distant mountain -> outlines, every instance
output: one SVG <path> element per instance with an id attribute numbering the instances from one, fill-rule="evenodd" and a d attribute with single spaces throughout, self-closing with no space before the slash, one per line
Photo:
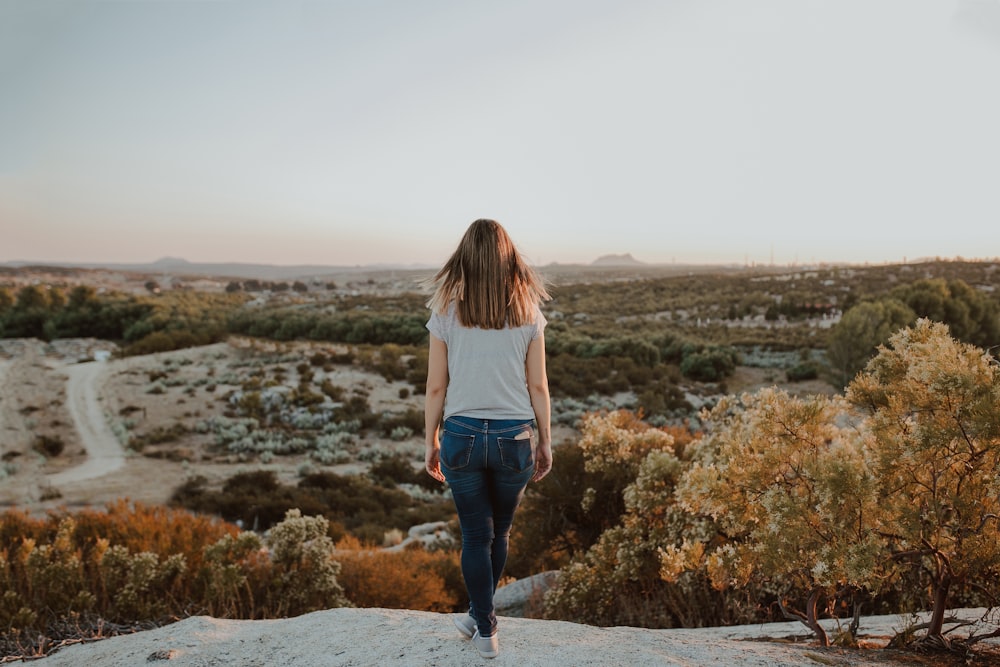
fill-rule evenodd
<path id="1" fill-rule="evenodd" d="M 167 256 L 159 259 L 152 263 L 151 266 L 160 266 L 173 267 L 180 266 L 189 267 L 191 264 L 187 259 L 172 257 Z"/>
<path id="2" fill-rule="evenodd" d="M 590 266 L 644 266 L 645 263 L 635 259 L 629 252 L 624 254 L 615 254 L 603 255 L 592 262 Z"/>

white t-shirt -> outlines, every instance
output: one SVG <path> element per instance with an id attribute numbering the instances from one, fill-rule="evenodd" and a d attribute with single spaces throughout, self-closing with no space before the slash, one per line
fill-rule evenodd
<path id="1" fill-rule="evenodd" d="M 536 305 L 534 322 L 523 326 L 496 330 L 461 326 L 452 303 L 444 315 L 433 311 L 425 327 L 447 345 L 449 380 L 445 398 L 444 417 L 463 416 L 485 419 L 533 419 L 534 415 L 526 383 L 526 357 L 529 343 L 542 335 L 547 322 Z"/>

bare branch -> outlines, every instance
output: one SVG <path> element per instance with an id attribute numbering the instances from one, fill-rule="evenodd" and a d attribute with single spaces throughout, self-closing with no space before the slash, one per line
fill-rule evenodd
<path id="1" fill-rule="evenodd" d="M 966 645 L 971 645 L 980 641 L 987 639 L 996 637 L 1000 637 L 1000 628 L 997 628 L 992 632 L 980 635 L 972 635 L 965 640 Z"/>

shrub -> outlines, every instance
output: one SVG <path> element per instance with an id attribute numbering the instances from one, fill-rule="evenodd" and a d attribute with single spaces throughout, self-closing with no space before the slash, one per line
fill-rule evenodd
<path id="1" fill-rule="evenodd" d="M 582 509 L 592 509 L 612 523 L 586 551 L 578 552 L 563 569 L 557 585 L 545 595 L 545 615 L 551 618 L 583 620 L 599 625 L 639 625 L 653 627 L 716 625 L 748 620 L 753 617 L 739 601 L 747 592 L 719 595 L 705 576 L 697 573 L 668 583 L 660 575 L 660 548 L 683 540 L 712 534 L 711 525 L 688 516 L 672 499 L 673 490 L 684 467 L 676 455 L 671 435 L 653 428 L 629 413 L 621 411 L 605 415 L 590 415 L 583 420 L 581 446 L 584 471 L 601 479 L 612 496 L 607 499 L 591 486 L 583 491 Z M 614 503 L 622 509 L 618 518 L 606 514 L 605 505 Z"/>
<path id="2" fill-rule="evenodd" d="M 736 365 L 736 352 L 730 348 L 721 348 L 716 347 L 686 354 L 680 364 L 681 374 L 693 380 L 705 382 L 717 382 L 732 374 Z"/>
<path id="3" fill-rule="evenodd" d="M 99 628 L 99 618 L 120 623 L 150 622 L 200 608 L 204 601 L 194 577 L 180 576 L 200 569 L 202 547 L 235 529 L 212 519 L 160 508 L 152 508 L 120 501 L 107 506 L 104 510 L 85 510 L 72 515 L 58 511 L 38 519 L 18 511 L 8 511 L 0 517 L 0 587 L 3 591 L 0 609 L 0 643 L 7 654 L 35 650 L 54 644 L 45 637 L 67 632 L 78 633 L 81 628 Z"/>
<path id="4" fill-rule="evenodd" d="M 384 435 L 388 436 L 395 440 L 401 440 L 409 438 L 415 433 L 421 433 L 424 428 L 424 418 L 423 411 L 410 408 L 401 414 L 384 415 L 380 421 L 380 427 Z"/>
<path id="5" fill-rule="evenodd" d="M 59 456 L 65 450 L 65 444 L 61 437 L 44 434 L 40 434 L 35 437 L 33 448 L 40 453 L 48 457 L 52 457 Z"/>
<path id="6" fill-rule="evenodd" d="M 686 428 L 654 429 L 627 411 L 587 415 L 580 424 L 584 435 L 580 445 L 564 444 L 554 448 L 555 464 L 551 473 L 540 484 L 530 486 L 514 526 L 508 571 L 518 577 L 557 567 L 562 568 L 565 581 L 549 601 L 549 617 L 582 619 L 601 625 L 625 624 L 650 626 L 697 625 L 735 618 L 727 606 L 734 598 L 718 596 L 704 576 L 687 577 L 682 584 L 668 584 L 659 578 L 657 553 L 642 545 L 644 525 L 651 528 L 661 525 L 660 513 L 671 504 L 669 500 L 658 499 L 644 517 L 625 518 L 640 470 L 639 462 L 658 453 L 684 454 L 693 436 Z M 670 486 L 657 481 L 651 488 L 661 488 L 669 495 Z M 629 531 L 618 527 L 625 520 Z"/>
<path id="7" fill-rule="evenodd" d="M 879 488 L 878 506 L 886 513 L 884 535 L 888 546 L 880 557 L 926 574 L 932 613 L 925 638 L 932 645 L 948 644 L 944 637 L 945 612 L 954 596 L 974 591 L 992 601 L 1000 594 L 1000 417 L 1000 367 L 986 351 L 953 339 L 945 325 L 921 319 L 913 327 L 898 331 L 848 387 L 847 400 L 868 414 L 866 426 L 870 429 L 871 467 Z"/>
<path id="8" fill-rule="evenodd" d="M 237 618 L 272 618 L 348 604 L 336 579 L 338 571 L 330 528 L 322 517 L 305 517 L 293 509 L 270 531 L 266 550 L 257 534 L 236 532 L 235 527 L 182 511 L 132 506 L 124 501 L 107 506 L 106 511 L 88 510 L 73 515 L 53 513 L 44 518 L 33 518 L 23 512 L 6 512 L 0 519 L 0 646 L 6 655 L 41 654 L 68 634 L 75 641 L 91 632 L 104 636 L 125 629 L 165 622 L 172 618 L 198 613 Z"/>
<path id="9" fill-rule="evenodd" d="M 337 544 L 337 557 L 341 565 L 339 580 L 348 599 L 356 606 L 419 610 L 437 612 L 454 612 L 467 610 L 468 600 L 460 571 L 459 554 L 454 551 L 437 551 L 429 552 L 418 546 L 391 552 L 362 547 L 357 538 L 346 538 Z"/>
<path id="10" fill-rule="evenodd" d="M 873 477 L 867 470 L 858 431 L 853 425 L 837 426 L 837 418 L 847 407 L 840 399 L 823 397 L 796 398 L 774 388 L 722 401 L 706 416 L 713 429 L 697 446 L 697 464 L 685 472 L 676 493 L 682 507 L 698 517 L 710 517 L 717 538 L 699 541 L 686 536 L 681 546 L 662 545 L 661 573 L 670 582 L 682 571 L 696 569 L 707 574 L 716 588 L 743 587 L 754 581 L 799 592 L 802 611 L 794 613 L 827 645 L 827 634 L 818 622 L 820 599 L 835 600 L 840 590 L 878 592 L 888 573 L 880 566 L 881 539 L 877 535 L 881 521 Z"/>
<path id="11" fill-rule="evenodd" d="M 184 604 L 186 591 L 183 587 L 182 577 L 187 567 L 182 554 L 173 554 L 161 559 L 158 554 L 150 552 L 131 553 L 123 545 L 113 545 L 105 549 L 98 562 L 99 566 L 101 589 L 107 599 L 107 617 L 114 622 L 126 622 L 149 619 L 158 619 Z"/>
<path id="12" fill-rule="evenodd" d="M 997 479 L 1000 473 L 1000 411 L 995 398 L 1000 394 L 1000 368 L 986 352 L 952 339 L 944 326 L 920 319 L 914 327 L 898 331 L 849 385 L 846 399 L 869 415 L 863 421 L 846 409 L 843 399 L 796 399 L 774 389 L 718 404 L 708 417 L 712 429 L 698 449 L 698 462 L 684 473 L 676 494 L 696 526 L 698 518 L 714 528 L 698 537 L 689 529 L 683 540 L 660 542 L 661 574 L 670 581 L 680 572 L 704 572 L 718 586 L 737 586 L 769 580 L 773 591 L 806 600 L 802 611 L 790 613 L 808 625 L 824 644 L 828 638 L 818 622 L 824 598 L 828 610 L 840 595 L 861 591 L 850 632 L 856 632 L 861 600 L 894 600 L 913 610 L 930 606 L 932 611 L 922 643 L 940 648 L 956 640 L 945 638 L 945 611 L 956 598 L 990 604 L 997 599 L 1000 564 L 1000 504 Z M 970 646 L 988 635 L 964 637 L 964 646 Z"/>
<path id="13" fill-rule="evenodd" d="M 804 362 L 796 365 L 786 370 L 786 377 L 789 382 L 797 382 L 809 380 L 813 380 L 819 377 L 819 366 L 814 362 Z"/>
<path id="14" fill-rule="evenodd" d="M 188 433 L 189 429 L 183 423 L 177 422 L 169 426 L 159 426 L 155 427 L 150 431 L 144 434 L 136 434 L 130 438 L 130 445 L 137 451 L 141 451 L 145 445 L 175 442 Z"/>
<path id="15" fill-rule="evenodd" d="M 283 615 L 296 615 L 320 609 L 345 606 L 349 604 L 337 579 L 341 567 L 334 559 L 334 544 L 328 535 L 329 523 L 325 518 L 304 516 L 297 508 L 286 511 L 285 518 L 271 529 L 267 541 L 275 571 L 276 590 L 273 591 L 276 611 Z"/>

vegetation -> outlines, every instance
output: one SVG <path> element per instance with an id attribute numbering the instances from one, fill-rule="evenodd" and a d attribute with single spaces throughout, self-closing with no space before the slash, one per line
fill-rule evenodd
<path id="1" fill-rule="evenodd" d="M 686 448 L 697 436 L 687 428 L 669 426 L 653 430 L 636 415 L 626 411 L 617 411 L 607 414 L 592 413 L 585 416 L 581 423 L 584 438 L 578 443 L 565 443 L 553 449 L 554 463 L 551 473 L 539 483 L 530 485 L 515 522 L 507 571 L 518 579 L 538 572 L 564 567 L 596 543 L 604 532 L 618 524 L 626 509 L 623 494 L 628 485 L 634 481 L 636 461 L 626 462 L 621 466 L 610 465 L 598 466 L 592 460 L 595 449 L 609 442 L 602 438 L 610 437 L 615 442 L 629 442 L 634 432 L 647 432 L 654 438 L 670 441 L 672 450 L 682 457 Z"/>
<path id="2" fill-rule="evenodd" d="M 356 606 L 398 609 L 414 609 L 441 612 L 466 611 L 467 598 L 460 568 L 460 553 L 449 549 L 429 551 L 419 546 L 409 547 L 401 551 L 391 552 L 364 546 L 355 538 L 345 538 L 338 543 L 337 558 L 341 566 L 338 580 L 344 588 L 345 594 Z"/>
<path id="3" fill-rule="evenodd" d="M 337 541 L 349 533 L 363 542 L 381 545 L 387 533 L 393 530 L 405 531 L 417 524 L 450 519 L 455 512 L 450 500 L 439 494 L 422 494 L 419 500 L 402 489 L 383 486 L 362 475 L 343 476 L 330 472 L 316 472 L 305 475 L 296 486 L 281 484 L 273 471 L 255 471 L 235 474 L 225 482 L 220 490 L 210 490 L 204 477 L 196 477 L 180 487 L 173 495 L 172 505 L 198 512 L 216 515 L 256 531 L 264 531 L 281 521 L 289 510 L 297 509 L 308 515 L 322 516 L 330 522 L 329 533 Z M 374 473 L 381 477 L 387 469 L 384 465 Z"/>
<path id="4" fill-rule="evenodd" d="M 828 357 L 833 375 L 839 386 L 843 386 L 858 373 L 875 353 L 878 346 L 886 342 L 893 333 L 903 327 L 911 325 L 919 318 L 925 318 L 948 325 L 952 335 L 961 341 L 986 348 L 1000 339 L 1000 304 L 982 291 L 976 290 L 961 279 L 920 279 L 913 283 L 896 287 L 889 293 L 870 300 L 862 301 L 845 312 L 841 320 L 831 333 L 827 348 Z"/>
<path id="5" fill-rule="evenodd" d="M 933 612 L 926 635 L 929 640 L 947 644 L 943 631 L 944 613 L 951 601 L 971 595 L 992 606 L 996 603 L 1000 574 L 1000 365 L 982 350 L 949 338 L 946 327 L 922 319 L 912 328 L 898 332 L 849 388 L 846 399 L 868 413 L 872 439 L 864 444 L 871 448 L 870 465 L 878 489 L 878 504 L 888 518 L 879 534 L 892 563 L 915 570 L 929 585 Z"/>
<path id="6" fill-rule="evenodd" d="M 682 508 L 703 520 L 714 532 L 713 540 L 696 540 L 685 535 L 680 547 L 665 546 L 660 571 L 669 580 L 686 570 L 703 570 L 716 588 L 745 587 L 750 581 L 770 583 L 783 616 L 802 619 L 826 646 L 828 639 L 818 620 L 820 599 L 834 600 L 844 587 L 877 596 L 879 584 L 888 578 L 879 561 L 878 508 L 874 482 L 866 467 L 853 424 L 838 424 L 838 417 L 847 410 L 841 399 L 817 396 L 800 400 L 774 389 L 720 402 L 710 414 L 710 432 L 701 445 L 696 462 L 680 479 L 676 496 Z M 802 611 L 791 609 L 784 597 L 800 595 L 805 600 Z"/>
<path id="7" fill-rule="evenodd" d="M 56 512 L 36 519 L 21 511 L 9 511 L 0 516 L 0 648 L 5 656 L 34 656 L 45 654 L 65 639 L 130 632 L 192 614 L 208 614 L 216 617 L 254 619 L 286 617 L 332 607 L 356 605 L 454 611 L 466 604 L 456 552 L 427 552 L 418 546 L 396 553 L 371 551 L 352 538 L 335 544 L 326 518 L 305 516 L 297 509 L 289 510 L 264 538 L 252 531 L 239 531 L 234 525 L 181 510 L 133 505 L 121 500 L 100 511 Z"/>
<path id="8" fill-rule="evenodd" d="M 0 335 L 7 338 L 32 337 L 44 340 L 78 337 L 91 337 L 117 341 L 124 344 L 126 354 L 143 354 L 212 343 L 223 339 L 227 333 L 226 314 L 244 302 L 244 297 L 180 291 L 171 291 L 158 295 L 129 296 L 118 294 L 105 295 L 97 293 L 93 287 L 82 285 L 74 287 L 66 294 L 59 288 L 30 285 L 20 289 L 14 299 L 5 288 L 0 290 L 0 320 Z"/>
<path id="9" fill-rule="evenodd" d="M 74 514 L 54 513 L 40 519 L 13 510 L 0 517 L 0 580 L 3 584 L 3 603 L 0 607 L 0 638 L 6 655 L 32 653 L 41 648 L 38 638 L 57 637 L 68 628 L 97 627 L 102 620 L 124 629 L 143 622 L 161 623 L 172 617 L 196 613 L 253 618 L 271 618 L 347 604 L 336 581 L 337 569 L 323 519 L 308 519 L 292 511 L 265 541 L 252 533 L 243 533 L 216 520 L 167 509 L 130 505 L 122 500 L 103 511 L 86 510 Z"/>
<path id="10" fill-rule="evenodd" d="M 673 491 L 690 459 L 692 444 L 682 447 L 670 432 L 653 428 L 624 410 L 589 416 L 582 425 L 583 436 L 579 444 L 586 474 L 601 480 L 604 487 L 586 487 L 580 500 L 567 498 L 607 527 L 588 545 L 574 549 L 569 563 L 561 568 L 562 573 L 556 587 L 545 596 L 545 612 L 548 617 L 610 626 L 627 625 L 661 628 L 732 624 L 760 620 L 759 610 L 745 601 L 765 599 L 760 590 L 717 593 L 703 573 L 688 574 L 674 582 L 666 582 L 660 575 L 659 549 L 691 537 L 711 535 L 711 527 L 684 511 L 673 499 Z M 561 508 L 557 506 L 550 509 L 557 514 Z"/>
<path id="11" fill-rule="evenodd" d="M 635 398 L 631 405 L 650 418 L 679 420 L 693 413 L 685 397 L 691 383 L 717 383 L 721 394 L 737 363 L 751 364 L 764 352 L 817 352 L 783 367 L 792 382 L 822 376 L 844 387 L 893 332 L 923 316 L 949 325 L 956 339 L 985 347 L 1000 337 L 1000 306 L 995 295 L 983 287 L 993 283 L 997 266 L 986 262 L 937 261 L 918 264 L 870 267 L 831 267 L 785 271 L 764 268 L 663 277 L 649 271 L 626 278 L 552 286 L 553 300 L 546 305 L 550 380 L 553 397 L 580 399 L 630 392 Z M 125 354 L 140 354 L 214 342 L 231 333 L 280 341 L 306 340 L 345 344 L 378 352 L 361 353 L 356 360 L 391 379 L 406 379 L 417 393 L 423 391 L 426 341 L 424 296 L 413 292 L 378 296 L 268 284 L 244 280 L 219 295 L 172 289 L 138 296 L 98 294 L 91 288 L 30 285 L 15 292 L 0 286 L 0 337 L 33 336 L 48 340 L 68 336 L 92 336 L 121 342 Z M 281 297 L 278 305 L 247 300 L 266 289 Z"/>
<path id="12" fill-rule="evenodd" d="M 428 335 L 425 328 L 426 316 L 422 304 L 412 303 L 406 310 L 383 314 L 368 311 L 328 312 L 324 310 L 307 311 L 300 308 L 286 309 L 271 309 L 265 312 L 249 309 L 234 312 L 229 322 L 229 331 L 233 333 L 282 341 L 297 340 L 307 340 L 380 345 L 390 343 L 405 345 L 424 343 Z"/>
<path id="13" fill-rule="evenodd" d="M 851 384 L 845 397 L 797 398 L 773 389 L 726 399 L 705 415 L 706 435 L 678 452 L 671 437 L 618 412 L 585 420 L 582 446 L 587 471 L 608 470 L 631 478 L 621 495 L 625 511 L 584 553 L 575 555 L 546 599 L 548 615 L 611 625 L 637 618 L 661 626 L 711 624 L 782 616 L 801 619 L 824 644 L 830 640 L 816 620 L 835 613 L 855 617 L 841 641 L 853 642 L 862 605 L 870 612 L 934 611 L 924 634 L 916 640 L 923 645 L 968 649 L 987 635 L 949 639 L 944 612 L 950 606 L 997 606 L 1000 576 L 1000 366 L 982 350 L 951 338 L 945 326 L 924 320 L 895 334 Z M 597 494 L 586 490 L 583 503 Z"/>
<path id="14" fill-rule="evenodd" d="M 558 567 L 563 575 L 544 601 L 547 616 L 604 625 L 699 626 L 796 617 L 823 641 L 853 642 L 860 612 L 934 611 L 920 644 L 942 647 L 972 647 L 983 637 L 948 638 L 947 606 L 996 606 L 1000 576 L 1000 373 L 990 346 L 1000 338 L 994 264 L 970 262 L 935 262 L 891 267 L 837 267 L 777 273 L 763 270 L 557 285 L 546 308 L 548 363 L 554 403 L 582 433 L 579 442 L 558 446 L 553 474 L 529 489 L 515 527 L 508 573 L 519 577 Z M 355 364 L 422 391 L 426 366 L 426 316 L 421 295 L 362 296 L 284 285 L 280 307 L 250 297 L 263 286 L 248 281 L 217 295 L 157 288 L 136 296 L 43 285 L 0 289 L 0 336 L 52 339 L 81 336 L 115 340 L 127 355 L 174 349 L 239 334 L 281 341 L 308 340 L 334 343 L 308 357 L 245 360 L 250 375 L 204 378 L 206 393 L 226 384 L 225 414 L 120 435 L 138 450 L 196 433 L 206 438 L 212 455 L 244 461 L 291 453 L 308 455 L 297 484 L 283 484 L 272 471 L 240 472 L 216 488 L 196 476 L 175 492 L 172 509 L 113 504 L 104 512 L 54 512 L 42 519 L 10 511 L 0 519 L 0 639 L 9 655 L 44 651 L 37 638 L 66 636 L 66 628 L 115 623 L 124 629 L 196 612 L 238 618 L 266 618 L 348 603 L 445 610 L 462 608 L 465 601 L 455 553 L 417 548 L 388 553 L 376 547 L 415 524 L 452 518 L 453 508 L 404 453 L 362 445 L 364 433 L 404 441 L 423 430 L 420 411 L 374 414 L 362 389 L 335 386 L 325 374 L 336 364 Z M 774 389 L 718 400 L 737 364 L 767 366 L 793 382 L 828 376 L 846 395 L 797 397 Z M 371 462 L 368 475 L 343 476 L 311 467 L 352 460 Z M 166 393 L 178 380 L 167 362 L 149 373 L 149 392 Z M 841 637 L 827 637 L 817 619 L 833 615 L 853 620 Z M 48 456 L 59 455 L 63 440 L 39 433 L 31 444 Z M 713 395 L 697 418 L 692 405 L 701 383 Z"/>

